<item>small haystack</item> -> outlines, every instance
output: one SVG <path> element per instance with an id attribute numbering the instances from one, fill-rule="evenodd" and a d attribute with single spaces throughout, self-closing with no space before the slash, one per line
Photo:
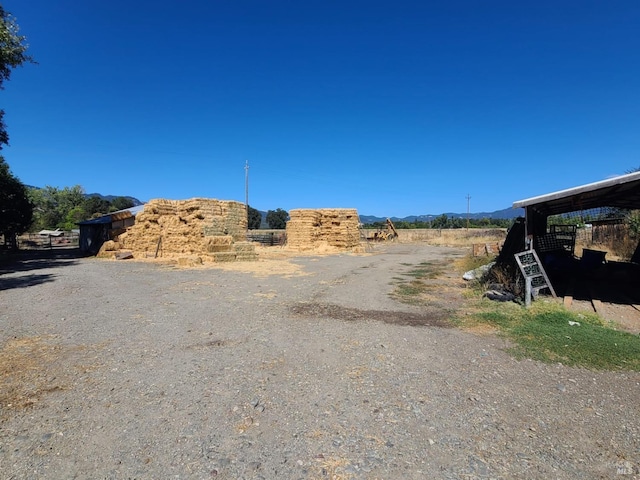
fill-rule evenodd
<path id="1" fill-rule="evenodd" d="M 158 199 L 148 202 L 136 217 L 134 225 L 116 239 L 119 249 L 134 251 L 134 257 L 151 257 L 183 255 L 190 256 L 204 256 L 216 261 L 256 260 L 257 256 L 252 244 L 246 241 L 247 221 L 247 214 L 245 205 L 239 202 L 200 198 L 187 200 L 174 200 Z"/>
<path id="2" fill-rule="evenodd" d="M 316 250 L 328 247 L 343 250 L 357 250 L 360 246 L 359 216 L 356 209 L 294 209 L 289 212 L 290 219 L 286 224 L 287 246 L 292 249 L 301 251 L 308 250 Z"/>

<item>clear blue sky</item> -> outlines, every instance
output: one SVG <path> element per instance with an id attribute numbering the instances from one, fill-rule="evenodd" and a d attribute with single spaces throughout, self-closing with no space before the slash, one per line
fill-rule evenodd
<path id="1" fill-rule="evenodd" d="M 245 160 L 249 161 L 249 204 L 259 210 L 334 207 L 357 208 L 361 215 L 395 216 L 466 211 L 468 194 L 472 213 L 509 208 L 514 201 L 608 178 L 640 166 L 640 1 L 411 1 L 219 0 L 163 1 L 5 0 L 1 4 L 15 16 L 38 64 L 18 68 L 0 95 L 11 144 L 3 153 L 14 174 L 29 186 L 83 186 L 86 192 L 134 196 L 140 199 L 205 197 L 245 201 Z"/>

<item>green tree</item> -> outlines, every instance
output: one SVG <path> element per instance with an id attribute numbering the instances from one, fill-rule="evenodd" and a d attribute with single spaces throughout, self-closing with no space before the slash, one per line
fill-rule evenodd
<path id="1" fill-rule="evenodd" d="M 449 219 L 446 214 L 442 214 L 434 219 L 431 223 L 432 224 L 432 228 L 437 229 L 439 229 L 448 228 L 449 224 Z"/>
<path id="2" fill-rule="evenodd" d="M 82 206 L 82 217 L 79 221 L 90 219 L 105 215 L 111 210 L 115 211 L 119 209 L 113 207 L 113 205 L 107 200 L 97 195 L 91 195 L 93 196 L 86 197 Z"/>
<path id="3" fill-rule="evenodd" d="M 24 232 L 31 222 L 33 213 L 26 188 L 11 172 L 9 167 L 4 158 L 0 155 L 0 233 L 4 235 L 5 243 L 9 242 L 16 247 L 15 235 Z M 25 42 L 25 37 L 18 34 L 19 28 L 13 17 L 0 6 L 0 89 L 4 89 L 4 82 L 10 78 L 12 70 L 26 62 L 33 62 L 32 58 L 25 54 L 28 46 Z M 4 110 L 0 110 L 0 149 L 9 142 L 9 138 L 4 121 Z"/>
<path id="4" fill-rule="evenodd" d="M 3 88 L 4 81 L 9 79 L 13 69 L 27 62 L 35 63 L 32 57 L 26 54 L 28 47 L 25 36 L 19 35 L 19 27 L 14 18 L 8 11 L 7 13 L 1 5 L 0 7 L 0 88 Z"/>
<path id="5" fill-rule="evenodd" d="M 457 218 L 451 217 L 448 224 L 448 228 L 454 228 L 454 229 L 458 228 L 462 228 L 466 227 L 466 221 L 461 218 Z"/>
<path id="6" fill-rule="evenodd" d="M 61 220 L 57 210 L 57 188 L 48 186 L 44 188 L 28 188 L 28 194 L 29 198 L 34 208 L 32 225 L 30 231 L 38 231 L 44 229 L 54 228 Z"/>
<path id="7" fill-rule="evenodd" d="M 260 211 L 248 205 L 248 229 L 259 229 L 261 224 L 262 218 Z"/>
<path id="8" fill-rule="evenodd" d="M 9 244 L 14 249 L 17 245 L 15 239 L 17 235 L 22 233 L 28 229 L 32 221 L 33 207 L 29 200 L 26 187 L 12 174 L 7 163 L 1 155 L 0 157 L 0 233 L 4 238 L 5 244 Z"/>
<path id="9" fill-rule="evenodd" d="M 75 228 L 77 220 L 69 213 L 77 209 L 82 209 L 86 199 L 83 187 L 77 185 L 72 187 L 66 187 L 59 191 L 58 200 L 58 209 L 60 216 L 63 220 L 56 226 L 66 230 L 71 230 Z"/>
<path id="10" fill-rule="evenodd" d="M 25 53 L 28 47 L 24 36 L 18 34 L 19 29 L 14 17 L 4 10 L 0 4 L 0 89 L 4 89 L 4 82 L 9 79 L 13 69 L 27 62 L 31 63 L 35 63 L 31 57 Z M 0 149 L 9 143 L 9 138 L 4 120 L 4 110 L 0 109 Z"/>
<path id="11" fill-rule="evenodd" d="M 286 222 L 288 221 L 289 217 L 288 213 L 280 208 L 279 208 L 274 211 L 272 210 L 268 210 L 266 217 L 267 224 L 268 224 L 270 229 L 282 229 L 286 228 Z"/>
<path id="12" fill-rule="evenodd" d="M 111 201 L 111 210 L 116 211 L 128 209 L 134 206 L 134 202 L 130 199 L 122 196 L 118 196 Z"/>
<path id="13" fill-rule="evenodd" d="M 85 196 L 83 186 L 77 186 L 60 188 L 48 186 L 42 189 L 34 188 L 29 189 L 29 197 L 34 207 L 34 216 L 30 231 L 38 231 L 44 229 L 60 228 L 66 230 L 70 230 L 76 228 L 78 222 L 102 216 L 114 211 L 133 207 L 133 201 L 125 197 L 116 197 L 112 203 L 98 195 Z"/>
<path id="14" fill-rule="evenodd" d="M 76 228 L 77 223 L 86 219 L 85 212 L 83 206 L 77 206 L 70 209 L 65 216 L 63 225 L 65 230 L 71 230 Z"/>
<path id="15" fill-rule="evenodd" d="M 31 230 L 36 231 L 43 229 L 59 228 L 69 230 L 76 228 L 76 222 L 88 218 L 85 204 L 86 200 L 83 188 L 78 185 L 71 187 L 65 187 L 61 190 L 56 187 L 47 186 L 42 189 L 33 188 L 29 189 L 29 196 L 34 208 L 33 222 Z"/>

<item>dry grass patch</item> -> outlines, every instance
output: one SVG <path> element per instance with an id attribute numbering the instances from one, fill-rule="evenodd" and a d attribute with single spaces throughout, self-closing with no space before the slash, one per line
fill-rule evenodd
<path id="1" fill-rule="evenodd" d="M 86 355 L 87 346 L 68 346 L 57 343 L 54 336 L 37 336 L 9 339 L 0 349 L 0 415 L 5 416 L 9 410 L 17 410 L 35 406 L 44 396 L 53 392 L 70 389 L 77 381 L 77 376 L 93 371 L 101 366 L 96 355 L 90 363 L 84 363 L 77 358 L 78 354 Z M 96 351 L 101 350 L 104 345 L 95 345 L 90 348 Z"/>
<path id="2" fill-rule="evenodd" d="M 330 456 L 326 457 L 320 454 L 315 457 L 316 462 L 320 465 L 317 465 L 316 471 L 311 478 L 318 479 L 345 480 L 353 478 L 353 476 L 345 472 L 345 468 L 352 464 L 348 459 L 342 457 Z"/>
<path id="3" fill-rule="evenodd" d="M 390 297 L 407 304 L 429 307 L 440 307 L 449 311 L 456 310 L 464 299 L 462 293 L 463 282 L 457 272 L 460 266 L 456 266 L 459 260 L 449 258 L 445 260 L 422 262 L 412 267 L 401 277 L 393 277 L 394 289 Z"/>
<path id="4" fill-rule="evenodd" d="M 214 262 L 205 264 L 203 268 L 215 268 L 230 271 L 249 273 L 257 277 L 266 277 L 274 275 L 279 275 L 288 278 L 310 275 L 304 271 L 303 266 L 293 263 L 287 259 L 261 259 L 254 262 L 232 262 L 224 263 Z"/>
<path id="5" fill-rule="evenodd" d="M 27 408 L 37 403 L 42 395 L 67 388 L 65 379 L 59 377 L 52 367 L 66 353 L 61 346 L 52 343 L 53 337 L 27 337 L 11 339 L 5 344 L 0 352 L 0 406 L 2 410 Z"/>
<path id="6" fill-rule="evenodd" d="M 431 245 L 457 247 L 470 247 L 474 244 L 492 244 L 497 243 L 502 244 L 506 236 L 506 229 L 495 228 L 495 229 L 406 229 L 398 230 L 399 236 L 399 241 L 404 243 L 419 242 L 423 242 Z"/>

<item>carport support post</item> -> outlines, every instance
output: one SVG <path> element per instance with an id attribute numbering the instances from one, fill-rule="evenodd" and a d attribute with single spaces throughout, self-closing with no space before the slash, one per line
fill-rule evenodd
<path id="1" fill-rule="evenodd" d="M 525 305 L 528 309 L 531 305 L 532 289 L 532 281 L 530 277 L 525 277 Z"/>

